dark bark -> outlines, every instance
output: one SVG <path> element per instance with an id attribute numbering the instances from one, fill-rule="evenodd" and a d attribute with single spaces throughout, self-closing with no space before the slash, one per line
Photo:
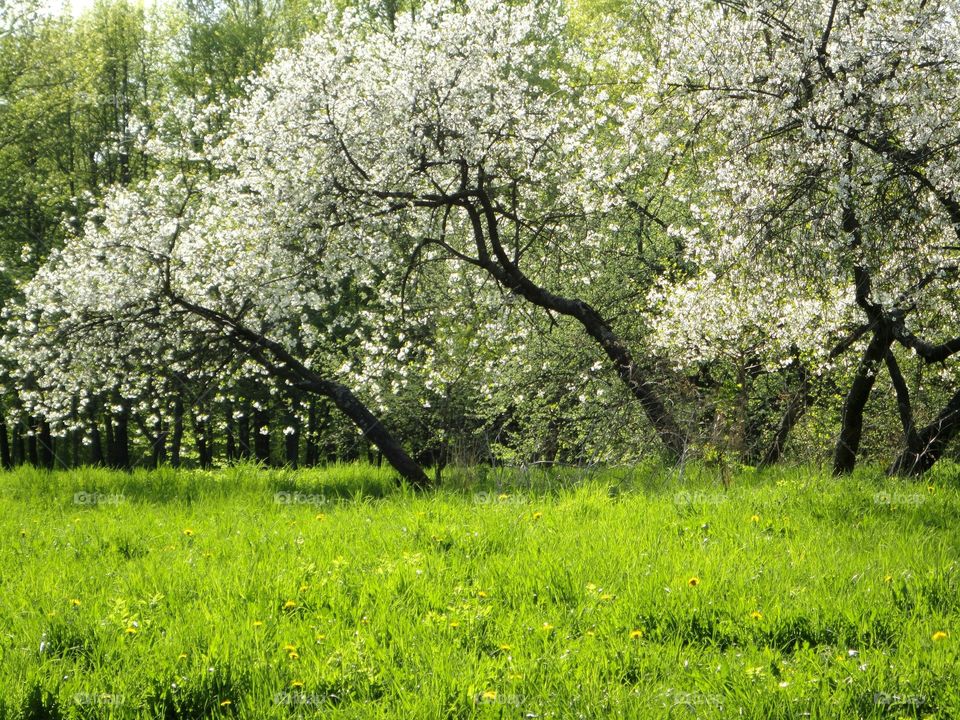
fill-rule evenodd
<path id="1" fill-rule="evenodd" d="M 228 463 L 233 463 L 236 459 L 236 442 L 235 438 L 236 426 L 236 422 L 233 416 L 233 403 L 227 402 L 224 409 L 226 425 L 225 430 L 225 456 Z"/>
<path id="2" fill-rule="evenodd" d="M 35 418 L 31 417 L 29 421 L 30 429 L 27 438 L 27 457 L 30 464 L 35 467 L 39 467 L 38 442 L 38 428 Z"/>
<path id="3" fill-rule="evenodd" d="M 864 410 L 869 399 L 870 392 L 874 385 L 878 368 L 889 350 L 892 340 L 888 333 L 875 329 L 870 342 L 865 350 L 853 381 L 845 399 L 841 419 L 841 428 L 834 455 L 833 472 L 838 475 L 849 473 L 854 469 L 862 436 Z"/>
<path id="4" fill-rule="evenodd" d="M 112 455 L 110 459 L 112 467 L 125 470 L 131 468 L 130 454 L 129 423 L 131 407 L 129 402 L 121 401 L 120 410 L 113 418 L 114 427 L 113 431 L 114 441 Z"/>
<path id="5" fill-rule="evenodd" d="M 200 418 L 200 413 L 195 410 L 192 414 L 194 438 L 196 446 L 199 466 L 202 468 L 206 468 L 210 467 L 210 457 L 209 439 L 207 434 L 208 426 Z"/>
<path id="6" fill-rule="evenodd" d="M 783 455 L 788 439 L 794 428 L 811 404 L 813 399 L 809 374 L 801 361 L 796 361 L 796 365 L 798 380 L 798 387 L 788 402 L 779 424 L 770 443 L 760 459 L 759 464 L 762 467 L 773 465 L 780 461 Z"/>
<path id="7" fill-rule="evenodd" d="M 430 482 L 423 470 L 409 455 L 382 423 L 345 385 L 326 379 L 307 367 L 288 352 L 283 346 L 252 330 L 236 319 L 186 300 L 174 294 L 166 282 L 165 293 L 173 303 L 213 323 L 222 329 L 229 331 L 227 337 L 232 344 L 245 352 L 275 377 L 287 381 L 292 387 L 326 397 L 359 428 L 365 438 L 376 445 L 399 474 L 414 486 L 421 488 L 428 487 Z M 259 445 L 260 437 L 259 433 L 256 439 Z"/>
<path id="8" fill-rule="evenodd" d="M 245 403 L 242 409 L 242 413 L 237 420 L 237 430 L 238 452 L 239 457 L 243 459 L 249 459 L 251 455 L 250 434 L 250 420 L 251 408 L 249 403 Z"/>
<path id="9" fill-rule="evenodd" d="M 597 343 L 612 363 L 619 377 L 639 403 L 670 457 L 676 459 L 682 456 L 686 447 L 686 438 L 655 386 L 638 364 L 629 348 L 597 310 L 583 300 L 563 297 L 550 292 L 533 282 L 508 255 L 501 243 L 497 215 L 492 202 L 484 187 L 484 179 L 481 173 L 480 186 L 476 193 L 479 209 L 469 202 L 461 202 L 470 219 L 477 248 L 477 258 L 468 260 L 486 271 L 503 286 L 537 306 L 575 319 Z"/>
<path id="10" fill-rule="evenodd" d="M 308 407 L 308 413 L 305 443 L 305 463 L 308 467 L 312 467 L 318 464 L 319 458 L 319 452 L 317 435 L 318 431 L 318 422 L 316 402 L 311 400 Z"/>
<path id="11" fill-rule="evenodd" d="M 919 475 L 930 469 L 943 455 L 949 444 L 960 431 L 960 390 L 949 401 L 936 418 L 929 424 L 911 433 L 903 450 L 887 471 L 892 475 Z"/>
<path id="12" fill-rule="evenodd" d="M 94 466 L 102 466 L 104 463 L 104 457 L 102 440 L 99 423 L 99 402 L 93 401 L 89 404 L 90 412 L 90 435 L 89 460 L 90 464 Z"/>
<path id="13" fill-rule="evenodd" d="M 182 444 L 184 432 L 184 408 L 182 398 L 178 393 L 174 399 L 173 416 L 173 428 L 171 436 L 170 457 L 171 466 L 178 469 L 181 465 Z"/>
<path id="14" fill-rule="evenodd" d="M 298 401 L 294 397 L 286 413 L 284 432 L 284 439 L 285 461 L 286 465 L 292 468 L 297 468 L 299 461 L 300 435 L 301 434 L 299 417 L 297 412 L 298 408 Z"/>
<path id="15" fill-rule="evenodd" d="M 21 422 L 17 422 L 14 426 L 12 432 L 12 450 L 13 460 L 15 465 L 22 465 L 26 460 L 26 452 L 23 431 L 23 427 Z"/>
<path id="16" fill-rule="evenodd" d="M 39 434 L 38 443 L 38 453 L 40 466 L 46 469 L 53 469 L 55 464 L 54 440 L 53 439 L 50 426 L 48 420 L 42 419 L 39 424 L 38 430 Z"/>
<path id="17" fill-rule="evenodd" d="M 271 438 L 269 430 L 269 412 L 264 404 L 254 408 L 253 420 L 254 444 L 254 452 L 256 461 L 265 465 L 269 465 L 271 458 Z"/>
<path id="18" fill-rule="evenodd" d="M 11 469 L 13 465 L 7 425 L 6 420 L 0 420 L 0 463 L 3 469 L 7 470 Z"/>

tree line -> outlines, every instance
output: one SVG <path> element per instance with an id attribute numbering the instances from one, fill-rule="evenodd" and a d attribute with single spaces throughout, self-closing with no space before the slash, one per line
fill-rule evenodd
<path id="1" fill-rule="evenodd" d="M 850 472 L 859 458 L 886 459 L 891 473 L 920 474 L 949 453 L 960 424 L 956 370 L 958 193 L 958 19 L 941 3 L 911 2 L 875 8 L 841 0 L 809 0 L 786 7 L 771 2 L 503 3 L 480 1 L 411 4 L 188 3 L 154 12 L 113 0 L 74 20 L 43 15 L 26 5 L 4 16 L 0 152 L 9 155 L 2 202 L 5 291 L 6 422 L 0 440 L 3 463 L 211 464 L 239 459 L 310 464 L 366 455 L 387 460 L 413 485 L 430 484 L 426 469 L 462 462 L 628 463 L 648 455 L 764 465 L 795 457 L 831 460 L 836 473 Z"/>

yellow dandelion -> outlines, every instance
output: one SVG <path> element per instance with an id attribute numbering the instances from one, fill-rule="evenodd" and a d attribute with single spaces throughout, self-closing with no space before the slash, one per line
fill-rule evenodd
<path id="1" fill-rule="evenodd" d="M 220 706 L 223 707 L 227 707 L 233 704 L 232 703 L 229 699 L 228 699 L 227 699 L 220 702 Z"/>
<path id="2" fill-rule="evenodd" d="M 288 657 L 291 661 L 295 661 L 299 659 L 300 655 L 296 652 L 289 652 Z"/>
<path id="3" fill-rule="evenodd" d="M 73 607 L 78 607 L 81 605 L 81 601 L 78 599 L 72 599 L 70 602 Z"/>
<path id="4" fill-rule="evenodd" d="M 760 522 L 760 518 L 759 515 L 755 514 L 750 517 L 751 523 L 755 524 Z"/>
<path id="5" fill-rule="evenodd" d="M 763 619 L 763 614 L 759 611 L 753 611 L 750 615 L 751 618 L 758 621 Z"/>
<path id="6" fill-rule="evenodd" d="M 481 590 L 477 592 L 477 596 L 480 598 L 486 598 L 488 597 L 488 593 L 482 590 Z"/>
<path id="7" fill-rule="evenodd" d="M 24 538 L 27 536 L 27 532 L 25 529 L 21 529 L 20 534 L 21 537 Z"/>
<path id="8" fill-rule="evenodd" d="M 317 520 L 324 520 L 326 516 L 325 515 L 324 513 L 320 513 L 315 516 L 316 521 Z"/>
<path id="9" fill-rule="evenodd" d="M 502 651 L 510 651 L 512 648 L 512 646 L 508 644 L 501 644 L 498 648 Z"/>
<path id="10" fill-rule="evenodd" d="M 510 495 L 505 493 L 501 493 L 503 494 L 498 495 L 498 500 L 502 502 L 508 499 L 509 499 Z"/>
<path id="11" fill-rule="evenodd" d="M 178 660 L 184 660 L 188 657 L 186 653 L 180 653 L 178 657 Z"/>
<path id="12" fill-rule="evenodd" d="M 542 626 L 542 630 L 549 633 L 553 630 L 554 630 L 554 626 L 548 622 L 544 622 Z"/>
<path id="13" fill-rule="evenodd" d="M 301 689 L 304 687 L 304 683 L 301 681 L 297 680 L 293 680 L 290 684 L 290 688 Z"/>
<path id="14" fill-rule="evenodd" d="M 613 600 L 614 596 L 610 594 L 602 594 L 599 599 L 604 602 L 609 602 Z"/>
<path id="15" fill-rule="evenodd" d="M 497 696 L 497 692 L 493 690 L 485 690 L 481 695 L 481 700 L 489 702 L 496 700 Z"/>
<path id="16" fill-rule="evenodd" d="M 288 643 L 283 646 L 283 650 L 286 652 L 293 652 L 297 650 L 297 646 L 293 644 L 289 643 Z"/>
<path id="17" fill-rule="evenodd" d="M 322 634 L 320 634 L 316 636 L 316 642 L 319 643 L 323 642 L 326 638 L 326 636 Z"/>
<path id="18" fill-rule="evenodd" d="M 688 585 L 692 587 L 697 587 L 700 583 L 700 579 L 696 576 L 692 576 L 688 581 Z"/>
<path id="19" fill-rule="evenodd" d="M 538 520 L 543 517 L 543 513 L 538 511 L 533 513 L 532 517 L 534 520 Z"/>
<path id="20" fill-rule="evenodd" d="M 283 610 L 293 610 L 297 608 L 297 602 L 291 599 L 285 602 L 283 606 Z"/>
<path id="21" fill-rule="evenodd" d="M 893 578 L 892 575 L 887 574 L 889 575 L 885 575 L 884 580 L 883 578 L 884 583 L 891 583 Z"/>
<path id="22" fill-rule="evenodd" d="M 931 485 L 927 487 L 927 490 L 929 494 L 934 494 L 935 492 L 935 486 Z"/>
<path id="23" fill-rule="evenodd" d="M 932 639 L 934 642 L 938 642 L 948 638 L 949 634 L 944 631 L 937 631 L 932 635 Z"/>
<path id="24" fill-rule="evenodd" d="M 306 584 L 302 584 L 299 588 L 299 592 L 304 592 L 308 590 L 310 585 Z"/>
<path id="25" fill-rule="evenodd" d="M 134 635 L 138 632 L 137 628 L 132 626 L 128 626 L 125 630 L 126 635 Z"/>
<path id="26" fill-rule="evenodd" d="M 635 629 L 630 632 L 630 638 L 636 640 L 642 638 L 643 634 L 643 629 Z"/>
<path id="27" fill-rule="evenodd" d="M 589 592 L 594 592 L 597 590 L 597 586 L 593 583 L 588 583 L 585 587 L 585 589 Z"/>
<path id="28" fill-rule="evenodd" d="M 254 628 L 258 628 L 263 626 L 265 624 L 261 621 L 257 620 L 254 620 L 252 624 Z"/>
<path id="29" fill-rule="evenodd" d="M 194 531 L 190 528 L 185 528 L 183 531 L 183 535 L 190 537 L 194 535 Z"/>
<path id="30" fill-rule="evenodd" d="M 587 630 L 584 634 L 588 637 L 595 637 L 596 634 L 595 631 L 591 630 Z"/>

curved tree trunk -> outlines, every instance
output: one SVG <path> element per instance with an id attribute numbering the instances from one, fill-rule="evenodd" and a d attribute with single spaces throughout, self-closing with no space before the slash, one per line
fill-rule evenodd
<path id="1" fill-rule="evenodd" d="M 838 475 L 852 472 L 856 464 L 858 452 L 862 436 L 864 410 L 869 399 L 870 392 L 875 382 L 876 374 L 880 364 L 889 350 L 892 340 L 886 332 L 875 330 L 873 336 L 865 351 L 845 400 L 841 418 L 841 428 L 834 455 L 833 472 Z"/>

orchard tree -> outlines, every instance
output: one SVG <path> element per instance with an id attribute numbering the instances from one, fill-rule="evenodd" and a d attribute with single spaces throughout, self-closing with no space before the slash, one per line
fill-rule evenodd
<path id="1" fill-rule="evenodd" d="M 785 5 L 764 0 L 732 0 L 713 4 L 665 3 L 662 9 L 669 22 L 661 36 L 663 70 L 653 91 L 689 122 L 696 122 L 718 142 L 702 144 L 696 157 L 708 201 L 703 205 L 704 229 L 689 251 L 700 272 L 692 288 L 698 323 L 705 317 L 730 316 L 740 328 L 752 323 L 762 328 L 770 351 L 786 360 L 785 345 L 798 345 L 813 361 L 815 372 L 825 372 L 852 340 L 860 355 L 844 400 L 833 466 L 838 473 L 853 469 L 861 440 L 865 409 L 879 371 L 888 370 L 902 421 L 904 448 L 890 471 L 912 473 L 930 468 L 960 429 L 960 400 L 954 367 L 942 365 L 959 351 L 957 294 L 960 235 L 960 109 L 957 80 L 960 69 L 960 27 L 952 3 L 923 0 L 880 4 L 846 0 L 806 0 Z M 923 423 L 915 419 L 911 393 L 900 366 L 903 361 L 942 367 L 938 374 L 951 397 Z"/>

